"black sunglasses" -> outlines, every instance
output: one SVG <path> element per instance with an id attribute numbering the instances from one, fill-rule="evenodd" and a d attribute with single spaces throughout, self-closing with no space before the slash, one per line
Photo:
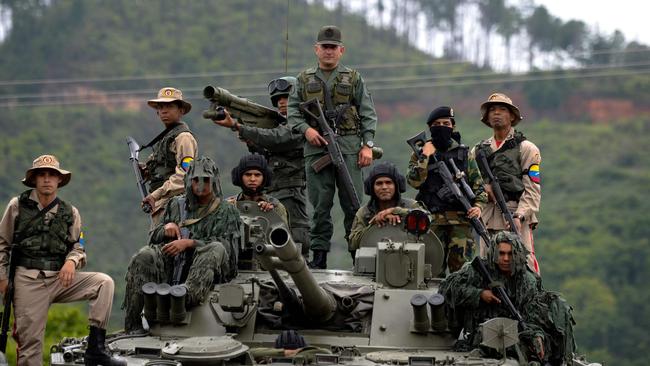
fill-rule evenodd
<path id="1" fill-rule="evenodd" d="M 272 81 L 268 84 L 268 88 L 269 94 L 273 94 L 277 92 L 283 93 L 287 92 L 286 93 L 290 92 L 292 86 L 290 82 L 284 79 L 276 79 Z"/>

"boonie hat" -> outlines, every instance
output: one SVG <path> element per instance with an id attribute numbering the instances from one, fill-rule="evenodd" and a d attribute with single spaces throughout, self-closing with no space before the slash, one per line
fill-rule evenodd
<path id="1" fill-rule="evenodd" d="M 519 110 L 518 107 L 513 104 L 511 99 L 506 95 L 502 93 L 492 93 L 488 98 L 480 107 L 482 116 L 481 121 L 489 127 L 493 127 L 487 121 L 487 112 L 490 105 L 495 104 L 501 104 L 506 105 L 515 116 L 515 120 L 512 122 L 512 126 L 515 126 L 523 119 Z"/>
<path id="2" fill-rule="evenodd" d="M 71 172 L 60 168 L 59 160 L 53 155 L 41 155 L 33 161 L 32 168 L 28 169 L 25 174 L 25 177 L 22 181 L 23 184 L 31 188 L 35 188 L 35 184 L 34 177 L 35 173 L 39 170 L 46 169 L 51 169 L 56 171 L 61 174 L 62 180 L 58 187 L 62 187 L 69 183 L 71 176 Z"/>
<path id="3" fill-rule="evenodd" d="M 442 106 L 433 110 L 430 114 L 427 120 L 427 125 L 431 125 L 434 121 L 440 118 L 450 118 L 451 121 L 453 125 L 455 125 L 454 112 L 453 108 L 446 106 Z"/>
<path id="4" fill-rule="evenodd" d="M 181 102 L 184 110 L 183 114 L 187 114 L 191 109 L 192 105 L 188 102 L 183 100 L 182 92 L 178 89 L 171 87 L 164 87 L 158 91 L 157 97 L 156 99 L 148 100 L 147 103 L 150 107 L 155 108 L 157 103 L 168 103 L 177 101 Z"/>
<path id="5" fill-rule="evenodd" d="M 338 46 L 342 45 L 342 39 L 341 32 L 339 28 L 333 25 L 322 26 L 318 34 L 316 44 L 327 44 L 338 45 Z"/>

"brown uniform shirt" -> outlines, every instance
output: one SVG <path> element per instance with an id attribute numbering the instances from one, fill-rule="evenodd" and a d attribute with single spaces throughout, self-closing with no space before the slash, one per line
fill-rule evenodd
<path id="1" fill-rule="evenodd" d="M 10 246 L 13 240 L 14 230 L 14 224 L 19 212 L 19 204 L 18 197 L 13 197 L 9 203 L 0 222 L 0 280 L 6 280 L 8 272 Z M 72 206 L 73 222 L 69 230 L 69 238 L 75 242 L 71 250 L 67 255 L 66 260 L 70 259 L 74 262 L 77 270 L 81 269 L 86 264 L 86 254 L 84 248 L 78 241 L 81 233 L 81 217 L 76 207 Z M 52 219 L 60 206 L 57 204 L 49 211 L 45 215 L 46 222 Z M 29 198 L 38 203 L 38 209 L 41 210 L 44 208 L 38 201 L 36 190 L 32 190 Z M 29 277 L 37 278 L 40 270 L 36 269 L 31 269 L 26 272 Z M 59 271 L 43 271 L 46 277 L 56 275 Z"/>
<path id="2" fill-rule="evenodd" d="M 518 202 L 512 201 L 508 202 L 508 207 L 516 213 L 525 216 L 525 224 L 533 224 L 538 223 L 537 215 L 540 209 L 541 195 L 541 185 L 532 181 L 527 174 L 523 174 L 522 179 L 524 187 L 524 191 Z M 488 202 L 484 208 L 481 217 L 488 229 L 497 230 L 501 230 L 506 229 L 506 223 L 498 206 L 495 202 Z M 521 168 L 522 172 L 534 164 L 541 165 L 541 158 L 540 151 L 536 145 L 528 140 L 523 140 L 520 145 L 520 154 Z M 480 144 L 489 144 L 492 150 L 496 151 L 505 145 L 505 141 L 509 140 L 513 138 L 515 130 L 511 129 L 504 142 L 498 147 L 497 147 L 494 135 Z M 475 154 L 475 147 L 471 153 L 472 158 Z"/>
<path id="3" fill-rule="evenodd" d="M 175 173 L 170 176 L 163 184 L 163 185 L 149 194 L 156 200 L 156 205 L 155 210 L 164 207 L 169 199 L 177 195 L 184 193 L 185 188 L 184 181 L 185 172 L 181 165 L 183 159 L 187 157 L 196 158 L 197 148 L 197 142 L 192 134 L 188 132 L 181 132 L 174 140 L 171 145 L 171 151 L 175 153 L 176 163 Z"/>

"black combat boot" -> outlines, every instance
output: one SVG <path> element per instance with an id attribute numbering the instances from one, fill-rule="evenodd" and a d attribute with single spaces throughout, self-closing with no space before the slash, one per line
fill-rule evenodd
<path id="1" fill-rule="evenodd" d="M 120 357 L 112 356 L 105 348 L 105 342 L 106 330 L 94 326 L 90 326 L 90 330 L 87 342 L 87 346 L 84 358 L 86 366 L 127 366 L 126 360 Z"/>
<path id="2" fill-rule="evenodd" d="M 309 267 L 313 269 L 326 269 L 327 267 L 327 251 L 321 250 L 314 250 L 313 253 L 313 260 L 309 263 Z"/>
<path id="3" fill-rule="evenodd" d="M 349 250 L 349 252 L 351 256 L 353 265 L 355 264 L 356 250 Z"/>

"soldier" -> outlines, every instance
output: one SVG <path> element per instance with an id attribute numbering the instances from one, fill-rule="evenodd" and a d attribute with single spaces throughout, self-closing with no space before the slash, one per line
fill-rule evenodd
<path id="1" fill-rule="evenodd" d="M 152 228 L 156 226 L 163 214 L 165 205 L 172 197 L 183 193 L 184 189 L 183 179 L 191 161 L 195 158 L 197 150 L 197 143 L 187 124 L 181 121 L 181 117 L 191 111 L 191 104 L 183 99 L 182 92 L 176 88 L 166 87 L 159 90 L 157 98 L 147 101 L 148 105 L 156 110 L 157 114 L 166 129 L 140 149 L 153 146 L 153 152 L 148 158 L 143 169 L 143 175 L 149 182 L 149 195 L 143 199 L 142 204 L 152 207 Z"/>
<path id="2" fill-rule="evenodd" d="M 306 201 L 304 160 L 303 153 L 304 135 L 295 132 L 287 126 L 286 119 L 278 122 L 278 126 L 272 129 L 260 128 L 240 124 L 231 118 L 230 114 L 226 110 L 226 118 L 222 120 L 214 120 L 216 124 L 238 131 L 240 138 L 250 144 L 255 151 L 263 150 L 273 173 L 272 183 L 267 186 L 267 193 L 276 198 L 285 206 L 289 216 L 289 224 L 294 241 L 301 243 L 303 255 L 307 256 L 309 248 L 309 220 L 307 214 Z M 288 98 L 296 82 L 294 77 L 284 77 L 270 81 L 268 88 L 272 103 L 283 116 L 287 115 Z"/>
<path id="3" fill-rule="evenodd" d="M 537 225 L 538 221 L 536 216 L 539 211 L 541 198 L 540 171 L 541 156 L 539 150 L 535 144 L 527 140 L 525 136 L 514 128 L 522 119 L 519 109 L 514 105 L 509 97 L 501 93 L 494 93 L 481 106 L 482 122 L 493 129 L 493 136 L 477 144 L 472 151 L 472 157 L 480 150 L 484 152 L 494 176 L 498 179 L 509 209 L 513 212 L 514 221 L 523 243 L 529 252 L 528 263 L 536 273 L 540 273 L 539 265 L 535 255 L 532 231 Z M 486 184 L 485 188 L 489 196 L 489 200 L 481 216 L 487 227 L 491 231 L 503 230 L 509 228 L 495 200 L 490 184 Z M 483 243 L 481 249 L 482 254 L 485 250 Z"/>
<path id="4" fill-rule="evenodd" d="M 573 333 L 574 322 L 571 313 L 571 308 L 559 294 L 543 289 L 540 278 L 527 267 L 527 250 L 515 233 L 502 231 L 495 234 L 487 251 L 487 259 L 477 259 L 483 261 L 492 281 L 488 283 L 472 265 L 467 264 L 460 270 L 452 274 L 441 283 L 439 292 L 445 296 L 449 312 L 450 329 L 455 337 L 463 328 L 466 335 L 465 339 L 456 344 L 456 349 L 466 351 L 478 347 L 482 340 L 479 328 L 480 323 L 492 318 L 512 316 L 500 298 L 492 290 L 493 286 L 503 286 L 514 306 L 524 319 L 525 323 L 519 334 L 519 338 L 527 348 L 528 361 L 537 360 L 543 364 L 560 365 L 569 364 L 575 348 Z"/>
<path id="5" fill-rule="evenodd" d="M 353 223 L 349 240 L 349 250 L 354 253 L 360 246 L 361 239 L 365 233 L 373 224 L 381 227 L 385 225 L 396 225 L 401 223 L 401 218 L 407 214 L 409 209 L 418 208 L 422 208 L 418 202 L 412 199 L 401 197 L 401 193 L 404 193 L 406 189 L 406 179 L 397 169 L 393 163 L 384 162 L 375 165 L 370 171 L 368 176 L 364 182 L 364 191 L 366 195 L 370 196 L 370 201 L 358 210 Z"/>
<path id="6" fill-rule="evenodd" d="M 415 153 L 411 155 L 407 177 L 409 185 L 419 190 L 415 199 L 422 202 L 433 215 L 432 229 L 445 247 L 445 261 L 449 272 L 454 272 L 460 269 L 465 262 L 471 260 L 474 255 L 474 240 L 471 227 L 467 218 L 480 217 L 482 207 L 487 200 L 487 196 L 482 187 L 483 183 L 476 162 L 468 156 L 468 148 L 461 144 L 460 134 L 454 130 L 456 126 L 453 109 L 446 106 L 435 108 L 430 114 L 427 121 L 431 136 L 431 141 L 426 142 L 422 149 L 422 160 Z M 448 160 L 453 160 L 458 169 L 463 173 L 475 197 L 472 208 L 466 213 L 461 204 L 444 185 L 442 177 L 431 167 L 435 162 L 433 156 L 438 160 L 444 161 L 452 172 L 454 171 Z"/>
<path id="7" fill-rule="evenodd" d="M 80 217 L 77 208 L 57 197 L 58 189 L 68 184 L 71 178 L 71 173 L 60 168 L 59 162 L 54 155 L 42 155 L 33 161 L 33 167 L 28 169 L 22 182 L 30 189 L 11 199 L 0 222 L 0 291 L 4 296 L 8 287 L 8 270 L 10 246 L 17 245 L 14 250 L 16 269 L 14 279 L 15 338 L 18 345 L 17 365 L 41 365 L 44 333 L 47 320 L 49 306 L 53 303 L 64 303 L 89 300 L 89 317 L 90 329 L 85 357 L 86 365 L 126 365 L 125 360 L 112 357 L 105 349 L 106 328 L 110 316 L 114 291 L 114 282 L 107 274 L 95 272 L 77 272 L 87 263 Z"/>
<path id="8" fill-rule="evenodd" d="M 186 306 L 191 307 L 201 303 L 216 283 L 226 282 L 235 277 L 237 270 L 237 260 L 239 244 L 240 220 L 239 213 L 232 205 L 223 204 L 217 165 L 209 158 L 202 157 L 193 161 L 184 179 L 185 195 L 175 197 L 167 203 L 162 221 L 152 232 L 149 246 L 144 247 L 131 259 L 126 276 L 126 292 L 123 306 L 126 310 L 125 327 L 126 332 L 138 332 L 143 328 L 140 314 L 143 307 L 142 285 L 148 282 L 164 283 L 169 282 L 175 266 L 174 258 L 185 251 L 193 256 L 185 284 L 187 288 Z M 181 228 L 188 228 L 189 238 L 181 237 Z M 181 210 L 186 210 L 186 219 L 181 222 Z"/>
<path id="9" fill-rule="evenodd" d="M 299 108 L 300 103 L 317 98 L 328 120 L 337 122 L 332 129 L 338 133 L 337 141 L 339 144 L 356 191 L 360 194 L 362 187 L 362 168 L 370 165 L 372 161 L 372 149 L 377 120 L 373 102 L 361 76 L 357 71 L 338 64 L 346 49 L 341 42 L 341 31 L 336 26 L 325 26 L 319 31 L 314 49 L 319 64 L 298 74 L 296 91 L 289 96 L 288 122 L 291 127 L 305 136 L 304 152 L 308 194 L 311 203 L 314 208 L 310 233 L 310 243 L 313 254 L 312 266 L 316 268 L 327 268 L 327 253 L 330 249 L 333 226 L 330 213 L 333 203 L 336 186 L 343 184 L 336 177 L 335 168 L 331 165 L 317 173 L 311 165 L 326 154 L 325 141 L 313 120 L 306 120 Z M 344 197 L 339 187 L 339 200 L 345 216 L 344 222 L 346 238 L 349 237 L 353 220 L 358 207 Z"/>
<path id="10" fill-rule="evenodd" d="M 288 220 L 287 209 L 275 198 L 264 193 L 264 188 L 272 184 L 272 173 L 268 167 L 268 164 L 264 156 L 257 154 L 251 154 L 241 158 L 239 164 L 231 170 L 231 176 L 233 185 L 238 186 L 242 188 L 242 192 L 235 196 L 229 197 L 228 201 L 233 204 L 237 201 L 251 201 L 258 202 L 258 205 L 262 211 L 267 212 L 274 210 L 287 224 Z"/>

